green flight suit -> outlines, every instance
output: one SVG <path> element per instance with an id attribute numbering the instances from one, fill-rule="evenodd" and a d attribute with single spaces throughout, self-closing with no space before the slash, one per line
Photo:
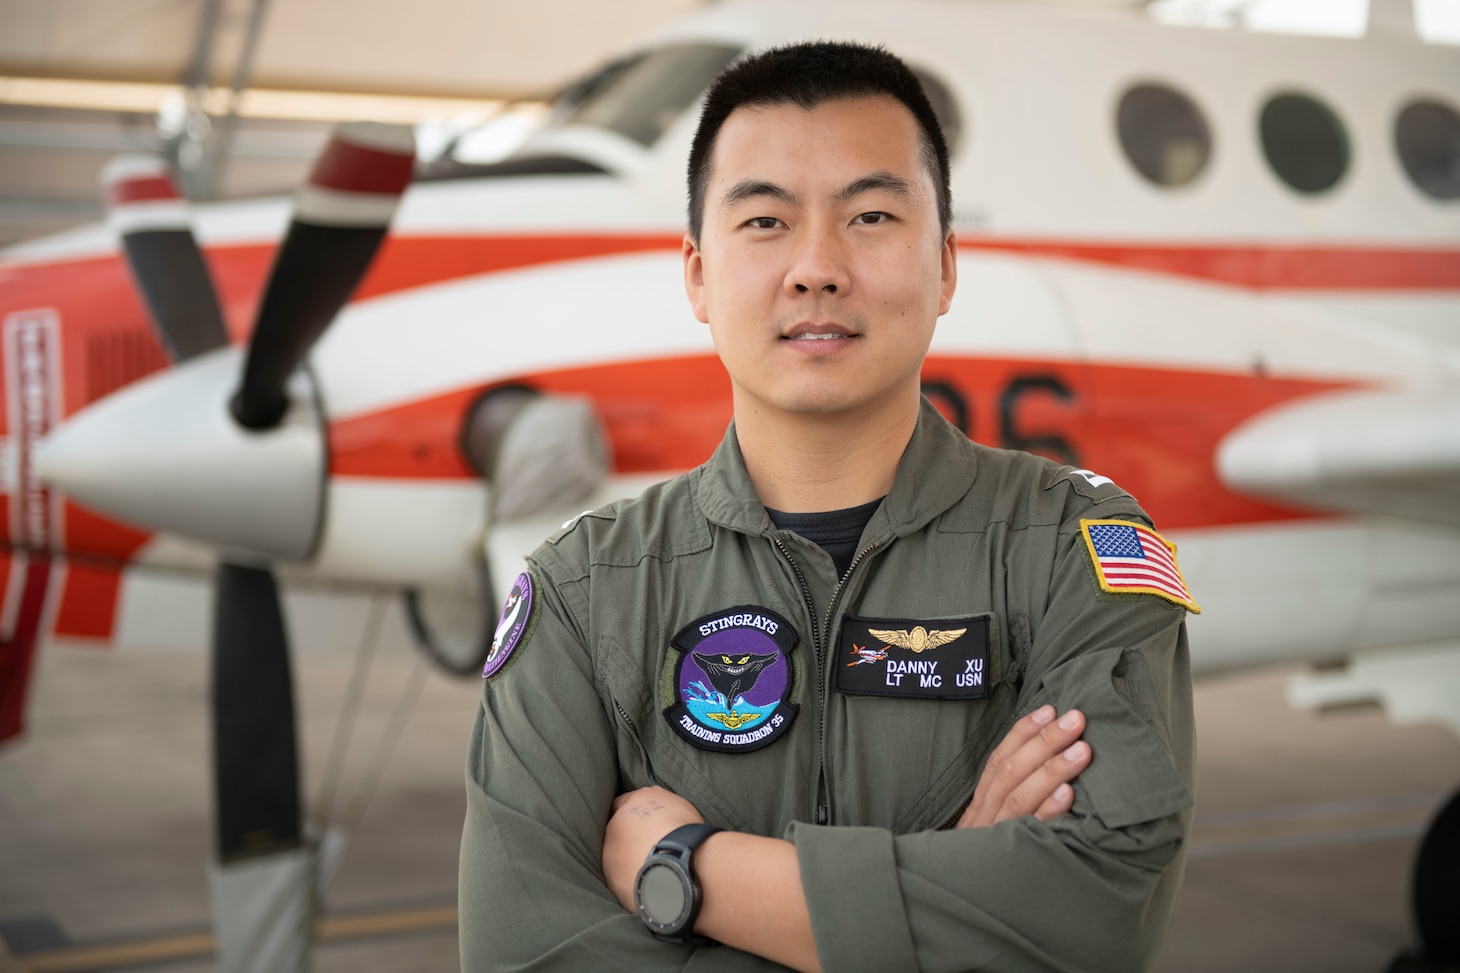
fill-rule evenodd
<path id="1" fill-rule="evenodd" d="M 460 930 L 463 970 L 768 970 L 781 966 L 729 947 L 661 944 L 620 907 L 601 879 L 601 845 L 612 799 L 627 790 L 657 783 L 687 798 L 711 824 L 795 842 L 820 960 L 827 971 L 994 970 L 1132 971 L 1150 967 L 1174 913 L 1190 825 L 1194 736 L 1184 609 L 1158 596 L 1102 592 L 1081 529 L 1081 519 L 1150 523 L 1133 499 L 1110 483 L 1029 455 L 972 444 L 925 402 L 891 490 L 864 530 L 860 553 L 843 580 L 820 547 L 772 525 L 749 481 L 732 427 L 710 462 L 637 498 L 580 516 L 528 559 L 535 592 L 526 634 L 485 686 L 467 760 L 468 806 L 460 862 Z M 699 748 L 671 727 L 664 710 L 677 702 L 672 639 L 690 622 L 736 605 L 767 608 L 796 628 L 789 696 L 800 707 L 786 729 L 759 750 L 729 753 Z M 831 682 L 844 662 L 837 636 L 849 616 L 936 621 L 991 613 L 989 698 L 973 701 L 846 695 Z M 1017 719 L 1045 703 L 1084 711 L 1094 760 L 1076 781 L 1074 810 L 1046 823 L 1028 816 L 984 829 L 952 830 L 989 754 Z"/>

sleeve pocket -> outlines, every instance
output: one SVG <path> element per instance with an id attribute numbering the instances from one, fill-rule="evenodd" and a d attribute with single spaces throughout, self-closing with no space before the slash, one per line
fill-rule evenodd
<path id="1" fill-rule="evenodd" d="M 1047 671 L 1041 679 L 1045 692 L 1061 711 L 1078 707 L 1086 716 L 1085 738 L 1095 754 L 1090 765 L 1078 778 L 1078 786 L 1085 791 L 1096 815 L 1110 828 L 1122 828 L 1180 813 L 1194 803 L 1190 789 L 1176 768 L 1165 737 L 1166 718 L 1153 701 L 1165 697 L 1151 683 L 1150 670 L 1138 650 L 1111 648 L 1082 654 Z"/>

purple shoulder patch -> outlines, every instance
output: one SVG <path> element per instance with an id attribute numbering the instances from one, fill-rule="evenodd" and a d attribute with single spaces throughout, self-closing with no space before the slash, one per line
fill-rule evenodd
<path id="1" fill-rule="evenodd" d="M 533 607 L 533 586 L 530 574 L 523 572 L 515 580 L 505 603 L 483 670 L 483 678 L 489 678 L 501 669 L 512 653 L 522 640 L 530 619 Z"/>

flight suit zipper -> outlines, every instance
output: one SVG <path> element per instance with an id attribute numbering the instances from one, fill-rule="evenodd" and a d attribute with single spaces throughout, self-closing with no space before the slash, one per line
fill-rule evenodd
<path id="1" fill-rule="evenodd" d="M 812 626 L 812 639 L 817 670 L 818 714 L 818 732 L 817 751 L 819 762 L 817 800 L 814 820 L 817 825 L 830 824 L 829 795 L 827 781 L 825 744 L 826 698 L 826 648 L 821 638 L 822 627 L 818 627 L 816 611 L 809 587 L 802 571 L 789 550 L 779 538 L 772 537 L 772 541 L 792 568 L 799 584 Z M 855 555 L 834 591 L 827 607 L 824 628 L 829 634 L 837 605 L 850 577 L 862 560 L 881 544 L 875 541 Z"/>
<path id="2" fill-rule="evenodd" d="M 638 748 L 644 761 L 645 772 L 654 786 L 664 786 L 653 769 L 647 748 L 639 734 L 636 724 L 616 698 L 612 699 L 613 705 L 619 717 L 625 724 L 630 732 L 630 736 Z"/>

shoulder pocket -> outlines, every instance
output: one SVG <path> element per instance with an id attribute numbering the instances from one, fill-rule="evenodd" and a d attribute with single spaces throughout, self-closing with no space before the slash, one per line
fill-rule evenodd
<path id="1" fill-rule="evenodd" d="M 1091 764 L 1080 776 L 1077 783 L 1087 793 L 1095 814 L 1110 828 L 1120 828 L 1176 814 L 1194 804 L 1190 790 L 1174 762 L 1167 737 L 1167 720 L 1154 701 L 1161 697 L 1151 683 L 1150 670 L 1139 650 L 1109 648 L 1083 654 L 1051 669 L 1040 678 L 1048 698 L 1061 711 L 1078 707 L 1086 716 L 1087 726 L 1084 737 L 1095 753 Z"/>

